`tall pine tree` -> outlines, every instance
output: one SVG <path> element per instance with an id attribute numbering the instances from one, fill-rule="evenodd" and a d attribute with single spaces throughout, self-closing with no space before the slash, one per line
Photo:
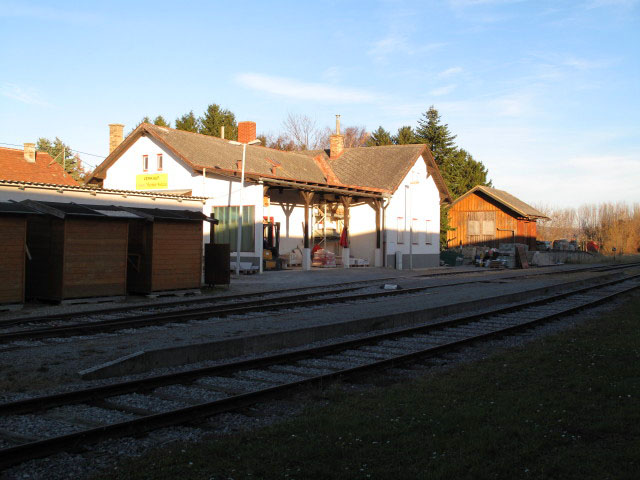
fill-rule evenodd
<path id="1" fill-rule="evenodd" d="M 366 146 L 373 146 L 392 145 L 393 143 L 390 132 L 386 131 L 381 125 L 376 131 L 372 132 L 369 138 L 366 143 Z"/>
<path id="2" fill-rule="evenodd" d="M 418 121 L 418 126 L 416 130 L 416 136 L 419 142 L 427 144 L 431 151 L 437 164 L 440 168 L 450 161 L 456 150 L 455 140 L 456 136 L 451 134 L 447 124 L 442 125 L 438 111 L 432 106 L 423 115 Z"/>
<path id="3" fill-rule="evenodd" d="M 398 129 L 397 134 L 393 138 L 393 142 L 398 145 L 421 143 L 417 140 L 416 135 L 411 126 L 403 126 Z"/>
<path id="4" fill-rule="evenodd" d="M 38 138 L 36 148 L 39 151 L 48 153 L 52 158 L 64 168 L 66 172 L 70 174 L 75 180 L 82 180 L 85 173 L 81 165 L 81 161 L 79 157 L 73 153 L 72 149 L 56 136 L 54 142 L 46 138 Z"/>
<path id="5" fill-rule="evenodd" d="M 225 126 L 225 133 L 224 138 L 232 140 L 237 140 L 237 125 L 235 115 L 230 111 L 226 109 L 222 109 L 218 104 L 210 104 L 207 108 L 203 116 L 199 119 L 200 125 L 199 133 L 220 137 L 220 127 Z"/>
<path id="6" fill-rule="evenodd" d="M 175 128 L 179 130 L 198 133 L 200 129 L 200 125 L 199 121 L 195 116 L 192 109 L 189 113 L 183 115 L 175 120 Z"/>

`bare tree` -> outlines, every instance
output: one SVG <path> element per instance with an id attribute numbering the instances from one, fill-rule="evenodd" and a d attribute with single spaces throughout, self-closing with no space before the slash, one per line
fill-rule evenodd
<path id="1" fill-rule="evenodd" d="M 370 133 L 366 131 L 366 128 L 362 126 L 349 126 L 344 129 L 344 147 L 349 148 L 363 147 L 366 143 L 370 136 Z"/>
<path id="2" fill-rule="evenodd" d="M 289 113 L 286 119 L 283 123 L 283 136 L 290 140 L 294 143 L 297 150 L 314 150 L 322 147 L 324 133 L 321 129 L 317 127 L 316 121 L 310 117 L 305 115 Z"/>

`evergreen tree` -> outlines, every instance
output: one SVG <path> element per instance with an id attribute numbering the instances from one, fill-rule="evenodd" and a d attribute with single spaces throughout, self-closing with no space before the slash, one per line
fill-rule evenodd
<path id="1" fill-rule="evenodd" d="M 456 136 L 450 133 L 447 124 L 442 125 L 440 121 L 440 116 L 437 110 L 432 106 L 423 114 L 423 118 L 418 120 L 418 127 L 416 131 L 417 140 L 421 143 L 426 143 L 430 149 L 439 168 L 444 164 L 449 162 L 451 157 L 456 152 L 456 146 L 454 142 Z"/>
<path id="2" fill-rule="evenodd" d="M 477 185 L 492 186 L 492 182 L 487 179 L 488 172 L 485 166 L 481 162 L 474 160 L 472 156 L 464 149 L 458 149 L 452 157 L 450 165 L 445 169 L 449 178 L 445 178 L 453 198 L 456 199 Z"/>
<path id="3" fill-rule="evenodd" d="M 82 180 L 85 173 L 81 166 L 81 161 L 79 157 L 73 153 L 72 149 L 57 137 L 53 142 L 46 138 L 38 138 L 36 148 L 39 151 L 47 153 L 58 163 L 76 180 Z"/>
<path id="4" fill-rule="evenodd" d="M 226 109 L 222 109 L 218 104 L 210 104 L 207 108 L 203 116 L 199 119 L 200 127 L 199 133 L 213 136 L 220 137 L 220 127 L 225 126 L 225 139 L 237 140 L 237 125 L 235 115 L 230 111 Z"/>
<path id="5" fill-rule="evenodd" d="M 195 116 L 192 110 L 188 113 L 183 115 L 175 120 L 175 129 L 182 130 L 192 132 L 199 132 L 200 128 L 200 124 L 198 119 Z"/>
<path id="6" fill-rule="evenodd" d="M 160 115 L 159 115 L 154 119 L 153 124 L 155 125 L 165 127 L 169 127 L 170 129 L 170 123 L 169 123 Z"/>
<path id="7" fill-rule="evenodd" d="M 399 128 L 397 134 L 393 138 L 393 143 L 399 145 L 421 143 L 417 140 L 415 132 L 411 129 L 413 128 L 409 126 L 404 126 Z"/>
<path id="8" fill-rule="evenodd" d="M 377 130 L 371 133 L 371 135 L 367 141 L 365 146 L 373 146 L 392 145 L 393 143 L 390 132 L 386 131 L 381 125 Z"/>

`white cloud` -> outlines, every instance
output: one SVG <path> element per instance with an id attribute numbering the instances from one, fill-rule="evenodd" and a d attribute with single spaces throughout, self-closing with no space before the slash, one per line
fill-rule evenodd
<path id="1" fill-rule="evenodd" d="M 0 88 L 0 93 L 1 95 L 26 104 L 41 106 L 50 106 L 50 104 L 42 98 L 39 91 L 30 87 L 25 88 L 15 84 L 9 83 L 4 83 Z"/>
<path id="2" fill-rule="evenodd" d="M 243 73 L 236 76 L 238 82 L 248 88 L 284 97 L 305 100 L 324 101 L 346 103 L 371 103 L 375 101 L 378 96 L 368 91 L 326 84 L 316 83 L 308 83 L 289 78 L 267 75 L 256 73 Z"/>
<path id="3" fill-rule="evenodd" d="M 442 87 L 436 88 L 430 91 L 429 94 L 433 96 L 442 96 L 450 93 L 456 88 L 456 84 L 451 84 Z"/>
<path id="4" fill-rule="evenodd" d="M 326 69 L 325 70 L 322 74 L 322 78 L 332 83 L 338 81 L 342 76 L 342 69 L 339 67 L 335 66 L 331 66 Z"/>
<path id="5" fill-rule="evenodd" d="M 618 7 L 628 9 L 632 8 L 638 4 L 639 0 L 591 0 L 586 3 L 585 7 L 589 9 L 605 7 L 605 8 Z"/>
<path id="6" fill-rule="evenodd" d="M 458 74 L 463 72 L 463 68 L 459 67 L 453 67 L 445 70 L 437 74 L 438 77 L 443 78 L 450 77 Z"/>
<path id="7" fill-rule="evenodd" d="M 424 44 L 414 43 L 410 42 L 404 33 L 392 33 L 372 43 L 371 47 L 366 53 L 376 61 L 381 62 L 385 61 L 389 56 L 401 54 L 411 56 L 436 50 L 446 46 L 446 43 L 440 42 L 435 42 Z"/>

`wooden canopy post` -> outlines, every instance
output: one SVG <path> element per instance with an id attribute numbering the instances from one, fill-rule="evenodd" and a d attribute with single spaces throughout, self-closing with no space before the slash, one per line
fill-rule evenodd
<path id="1" fill-rule="evenodd" d="M 376 249 L 374 255 L 374 266 L 378 267 L 382 267 L 382 257 L 381 253 L 382 241 L 382 201 L 379 199 L 369 199 L 368 204 L 374 209 L 376 217 L 375 219 L 376 235 Z"/>
<path id="2" fill-rule="evenodd" d="M 342 259 L 344 268 L 349 268 L 350 248 L 350 241 L 349 220 L 350 214 L 349 209 L 352 202 L 353 198 L 348 196 L 341 196 L 340 199 L 343 205 L 344 209 L 344 242 L 341 235 L 341 245 L 343 246 Z"/>
<path id="3" fill-rule="evenodd" d="M 303 270 L 310 270 L 311 264 L 310 239 L 309 230 L 309 215 L 310 207 L 313 201 L 314 193 L 306 191 L 300 191 L 300 194 L 303 200 L 304 204 L 304 215 L 303 232 L 304 236 L 303 243 L 304 246 L 303 251 L 302 266 Z"/>

